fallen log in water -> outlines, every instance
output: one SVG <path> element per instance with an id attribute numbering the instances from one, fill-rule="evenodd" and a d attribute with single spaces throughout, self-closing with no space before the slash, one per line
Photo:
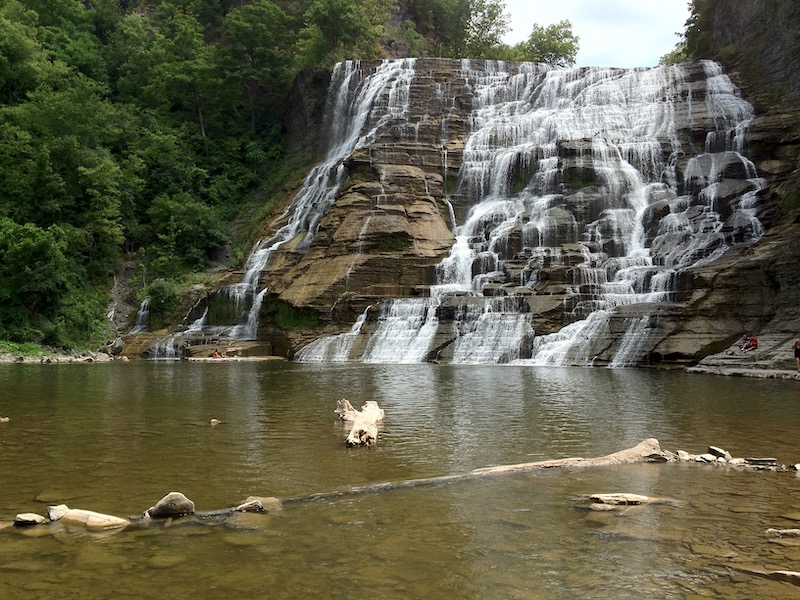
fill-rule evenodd
<path id="1" fill-rule="evenodd" d="M 640 442 L 637 446 L 608 455 L 591 458 L 568 458 L 480 468 L 465 473 L 359 486 L 302 496 L 289 497 L 280 499 L 283 504 L 329 499 L 344 496 L 366 493 L 373 493 L 397 489 L 440 485 L 482 477 L 557 468 L 576 467 L 591 467 L 652 462 L 666 462 L 675 460 L 674 455 L 661 449 L 658 440 L 650 438 Z"/>
<path id="2" fill-rule="evenodd" d="M 649 438 L 630 448 L 608 455 L 591 458 L 566 458 L 480 468 L 465 473 L 355 486 L 331 491 L 288 497 L 269 497 L 253 496 L 233 507 L 214 511 L 194 512 L 194 503 L 178 492 L 171 492 L 157 504 L 140 515 L 102 526 L 123 528 L 128 522 L 144 525 L 161 522 L 171 523 L 174 518 L 180 518 L 181 522 L 203 521 L 210 522 L 224 521 L 233 515 L 245 512 L 273 513 L 281 510 L 286 505 L 333 499 L 340 497 L 400 489 L 442 485 L 496 475 L 532 472 L 557 468 L 600 467 L 615 465 L 655 462 L 674 462 L 679 460 L 675 454 L 661 449 L 658 439 Z M 663 502 L 672 502 L 668 499 L 650 498 L 633 494 L 595 494 L 587 497 L 596 504 L 609 502 L 608 506 Z M 18 526 L 29 526 L 54 522 L 53 515 L 50 519 L 31 513 L 18 514 L 14 524 Z M 344 421 L 358 412 L 345 400 L 340 403 L 341 416 Z M 94 517 L 97 513 L 77 510 L 75 514 Z M 771 467 L 775 470 L 797 470 L 793 467 Z M 781 530 L 780 535 L 793 535 L 792 530 Z M 376 414 L 383 415 L 376 403 L 371 403 L 381 412 Z M 117 518 L 99 514 L 112 520 Z"/>
<path id="3" fill-rule="evenodd" d="M 475 469 L 466 473 L 358 486 L 327 492 L 285 498 L 252 496 L 234 507 L 214 511 L 194 512 L 194 503 L 179 492 L 170 492 L 155 505 L 142 513 L 127 520 L 88 511 L 70 509 L 65 506 L 53 507 L 49 519 L 32 513 L 19 514 L 15 520 L 16 526 L 28 526 L 51 523 L 60 518 L 69 510 L 76 515 L 86 516 L 85 525 L 89 525 L 88 516 L 105 518 L 104 524 L 98 528 L 122 527 L 133 524 L 146 525 L 159 522 L 170 522 L 177 517 L 183 520 L 218 521 L 240 512 L 276 512 L 287 504 L 301 503 L 366 493 L 374 493 L 396 489 L 440 485 L 489 476 L 565 467 L 587 467 L 631 463 L 654 462 L 665 462 L 674 460 L 673 454 L 661 450 L 659 442 L 652 438 L 643 441 L 636 446 L 613 454 L 594 458 L 569 458 Z M 357 413 L 345 399 L 339 403 L 345 420 Z M 368 402 L 360 413 L 369 412 L 374 416 L 384 415 L 375 402 L 373 407 L 367 407 Z"/>

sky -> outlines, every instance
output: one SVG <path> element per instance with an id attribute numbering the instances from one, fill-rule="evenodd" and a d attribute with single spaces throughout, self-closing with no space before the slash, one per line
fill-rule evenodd
<path id="1" fill-rule="evenodd" d="M 505 42 L 512 45 L 527 39 L 535 23 L 543 27 L 565 20 L 571 21 L 573 35 L 579 36 L 579 50 L 575 66 L 625 67 L 645 67 L 657 65 L 660 57 L 672 50 L 679 39 L 676 33 L 684 31 L 688 13 L 688 0 L 572 0 L 505 0 L 506 11 L 510 16 L 511 31 L 503 38 Z"/>

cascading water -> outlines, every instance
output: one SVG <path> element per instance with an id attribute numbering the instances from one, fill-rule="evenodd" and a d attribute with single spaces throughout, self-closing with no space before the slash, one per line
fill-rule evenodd
<path id="1" fill-rule="evenodd" d="M 764 232 L 757 215 L 758 193 L 765 185 L 743 153 L 746 129 L 754 113 L 716 63 L 706 62 L 634 70 L 583 68 L 556 70 L 541 65 L 462 61 L 461 71 L 472 100 L 471 132 L 465 143 L 457 195 L 472 204 L 465 221 L 455 229 L 456 239 L 449 256 L 437 267 L 437 282 L 426 299 L 397 299 L 380 307 L 374 328 L 362 325 L 349 333 L 347 352 L 323 350 L 326 344 L 341 344 L 341 336 L 315 342 L 315 353 L 300 351 L 299 360 L 353 360 L 399 362 L 434 360 L 471 363 L 520 361 L 535 365 L 594 364 L 602 353 L 602 363 L 621 367 L 641 362 L 662 336 L 655 306 L 680 301 L 680 272 L 718 259 L 735 244 L 756 241 Z M 558 307 L 564 315 L 556 333 L 533 336 L 536 319 Z M 512 301 L 498 310 L 492 304 L 498 296 Z M 368 343 L 354 344 L 354 337 L 369 335 Z"/>
<path id="2" fill-rule="evenodd" d="M 293 241 L 293 252 L 301 256 L 308 250 L 323 217 L 335 199 L 338 189 L 347 176 L 343 163 L 355 150 L 371 143 L 377 131 L 394 121 L 405 121 L 407 117 L 409 86 L 414 74 L 414 59 L 384 61 L 372 70 L 356 60 L 337 64 L 332 75 L 326 108 L 328 149 L 324 160 L 310 171 L 302 187 L 283 216 L 286 222 L 271 238 L 259 241 L 245 263 L 245 274 L 241 282 L 221 291 L 222 295 L 233 302 L 239 316 L 238 322 L 231 324 L 213 324 L 208 322 L 207 298 L 202 301 L 206 306 L 203 316 L 191 324 L 191 333 L 201 336 L 223 337 L 241 340 L 257 338 L 259 312 L 268 287 L 259 290 L 262 271 L 268 267 L 271 256 L 287 242 Z M 199 303 L 189 314 L 202 309 Z"/>
<path id="3" fill-rule="evenodd" d="M 130 332 L 131 334 L 144 333 L 149 331 L 150 311 L 150 298 L 146 297 L 142 301 L 136 315 L 134 326 Z"/>

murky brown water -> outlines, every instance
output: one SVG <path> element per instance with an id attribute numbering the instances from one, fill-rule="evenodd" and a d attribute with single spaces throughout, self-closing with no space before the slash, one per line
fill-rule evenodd
<path id="1" fill-rule="evenodd" d="M 377 482 L 457 473 L 483 466 L 571 456 L 601 456 L 655 436 L 665 449 L 701 452 L 713 443 L 739 456 L 774 456 L 784 463 L 800 462 L 800 388 L 797 383 L 628 370 L 491 367 L 138 362 L 125 364 L 44 366 L 0 365 L 0 414 L 12 420 L 0 425 L 0 521 L 10 521 L 18 512 L 39 512 L 56 503 L 124 516 L 140 513 L 170 491 L 182 491 L 204 511 L 232 506 L 251 494 L 291 496 Z M 125 530 L 109 536 L 51 527 L 0 530 L 0 597 L 5 598 L 344 598 L 354 594 L 378 598 L 798 598 L 800 588 L 744 573 L 746 568 L 800 570 L 800 540 L 778 543 L 764 535 L 768 527 L 800 527 L 800 477 L 786 473 L 754 473 L 722 468 L 672 464 L 556 470 L 297 504 L 276 515 L 243 515 L 227 522 Z M 343 395 L 355 405 L 374 399 L 386 410 L 386 422 L 376 449 L 347 450 L 332 408 Z M 589 512 L 580 495 L 617 491 L 671 498 L 676 502 L 609 513 Z"/>

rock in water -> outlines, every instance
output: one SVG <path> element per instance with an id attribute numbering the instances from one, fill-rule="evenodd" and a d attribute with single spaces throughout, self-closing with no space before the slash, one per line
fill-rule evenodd
<path id="1" fill-rule="evenodd" d="M 46 523 L 47 519 L 41 515 L 33 513 L 20 513 L 22 514 L 17 514 L 14 520 L 14 525 L 20 527 L 30 526 L 40 524 Z"/>
<path id="2" fill-rule="evenodd" d="M 195 514 L 195 504 L 180 492 L 170 492 L 155 505 L 146 511 L 144 515 L 153 518 L 163 518 L 178 517 Z"/>

